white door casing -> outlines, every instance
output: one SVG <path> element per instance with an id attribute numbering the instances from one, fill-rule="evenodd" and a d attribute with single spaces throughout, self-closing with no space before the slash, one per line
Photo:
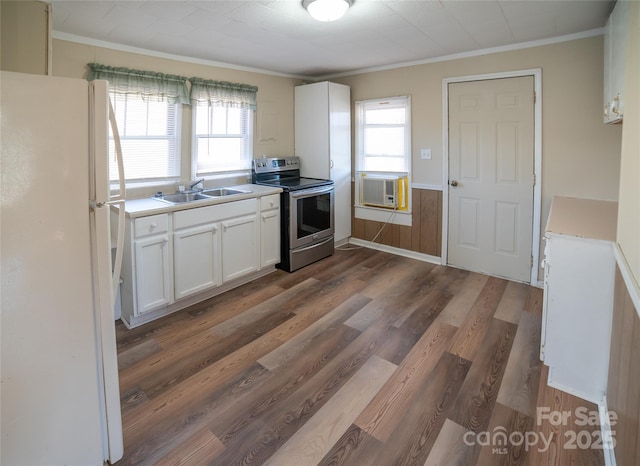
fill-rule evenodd
<path id="1" fill-rule="evenodd" d="M 534 195 L 534 76 L 518 77 L 452 83 L 448 84 L 449 148 L 448 199 L 448 245 L 447 264 L 523 282 L 531 280 Z"/>

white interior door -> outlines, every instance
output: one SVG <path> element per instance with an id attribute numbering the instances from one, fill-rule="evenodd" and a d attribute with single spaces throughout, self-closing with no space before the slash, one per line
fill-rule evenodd
<path id="1" fill-rule="evenodd" d="M 449 215 L 447 264 L 527 283 L 531 277 L 532 253 L 534 163 L 534 78 L 529 76 L 520 77 L 456 83 L 450 83 L 448 89 L 449 135 Z"/>

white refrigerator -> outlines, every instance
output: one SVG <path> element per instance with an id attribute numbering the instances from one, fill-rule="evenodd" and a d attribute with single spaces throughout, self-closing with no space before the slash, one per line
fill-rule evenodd
<path id="1" fill-rule="evenodd" d="M 1 465 L 101 465 L 106 461 L 114 462 L 122 458 L 123 448 L 114 317 L 114 300 L 121 247 L 112 261 L 112 243 L 109 224 L 109 203 L 120 202 L 125 193 L 122 187 L 115 199 L 109 196 L 108 156 L 109 104 L 106 81 L 87 82 L 83 80 L 0 72 L 1 165 L 0 228 L 1 291 L 1 364 L 0 369 Z M 122 240 L 121 224 L 117 237 Z"/>

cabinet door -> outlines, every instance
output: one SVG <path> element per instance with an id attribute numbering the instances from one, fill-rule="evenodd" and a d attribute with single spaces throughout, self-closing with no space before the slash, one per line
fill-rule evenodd
<path id="1" fill-rule="evenodd" d="M 261 241 L 261 267 L 263 268 L 270 265 L 274 265 L 279 263 L 281 259 L 280 254 L 280 209 L 267 210 L 261 213 L 261 229 L 260 233 Z"/>
<path id="2" fill-rule="evenodd" d="M 611 242 L 563 235 L 551 235 L 549 239 L 549 252 L 545 269 L 545 304 L 543 325 L 545 329 L 544 346 L 544 362 L 549 368 L 548 384 L 592 402 L 598 402 L 606 392 L 608 371 L 611 324 L 611 312 L 613 300 L 613 282 L 615 262 Z"/>
<path id="3" fill-rule="evenodd" d="M 330 175 L 330 163 L 329 102 L 328 94 L 329 90 L 329 83 L 325 81 L 294 87 L 294 115 L 295 123 L 294 127 L 295 155 L 301 158 L 301 176 L 306 177 L 328 179 Z"/>
<path id="4" fill-rule="evenodd" d="M 626 48 L 629 17 L 629 6 L 631 2 L 625 1 L 618 1 L 611 16 L 612 21 L 611 26 L 611 60 L 610 65 L 611 69 L 610 86 L 609 90 L 612 101 L 611 116 L 612 120 L 619 120 L 623 117 L 624 109 L 624 81 L 626 65 Z"/>
<path id="5" fill-rule="evenodd" d="M 330 116 L 330 178 L 335 182 L 335 230 L 334 234 L 336 243 L 347 239 L 351 236 L 351 209 L 352 205 L 351 194 L 351 122 L 350 111 L 351 107 L 350 90 L 347 86 L 329 82 Z"/>
<path id="6" fill-rule="evenodd" d="M 169 241 L 168 235 L 159 235 L 135 241 L 135 253 L 137 309 L 136 314 L 142 314 L 172 302 L 172 273 L 170 268 Z"/>
<path id="7" fill-rule="evenodd" d="M 227 282 L 251 272 L 258 270 L 259 266 L 258 235 L 257 214 L 237 218 L 222 222 L 222 258 L 223 282 Z"/>
<path id="8" fill-rule="evenodd" d="M 605 30 L 604 51 L 604 99 L 605 103 L 604 114 L 604 123 L 618 122 L 622 120 L 624 111 L 624 79 L 626 64 L 626 48 L 628 29 L 629 6 L 631 2 L 625 1 L 619 1 L 608 19 Z"/>
<path id="9" fill-rule="evenodd" d="M 179 299 L 221 284 L 220 263 L 221 265 L 219 229 L 218 224 L 209 224 L 176 231 L 173 236 L 174 244 L 174 264 L 175 298 Z"/>

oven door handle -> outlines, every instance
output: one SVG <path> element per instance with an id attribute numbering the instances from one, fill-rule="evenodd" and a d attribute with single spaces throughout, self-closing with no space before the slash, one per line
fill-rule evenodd
<path id="1" fill-rule="evenodd" d="M 334 190 L 334 186 L 332 185 L 330 186 L 324 186 L 316 188 L 306 189 L 295 191 L 290 192 L 290 197 L 293 199 L 305 197 L 312 195 L 329 193 Z"/>
<path id="2" fill-rule="evenodd" d="M 324 240 L 317 243 L 314 243 L 308 246 L 301 248 L 296 249 L 291 251 L 297 253 L 316 248 L 329 242 L 333 241 L 334 239 L 333 235 L 331 235 L 331 236 Z"/>

